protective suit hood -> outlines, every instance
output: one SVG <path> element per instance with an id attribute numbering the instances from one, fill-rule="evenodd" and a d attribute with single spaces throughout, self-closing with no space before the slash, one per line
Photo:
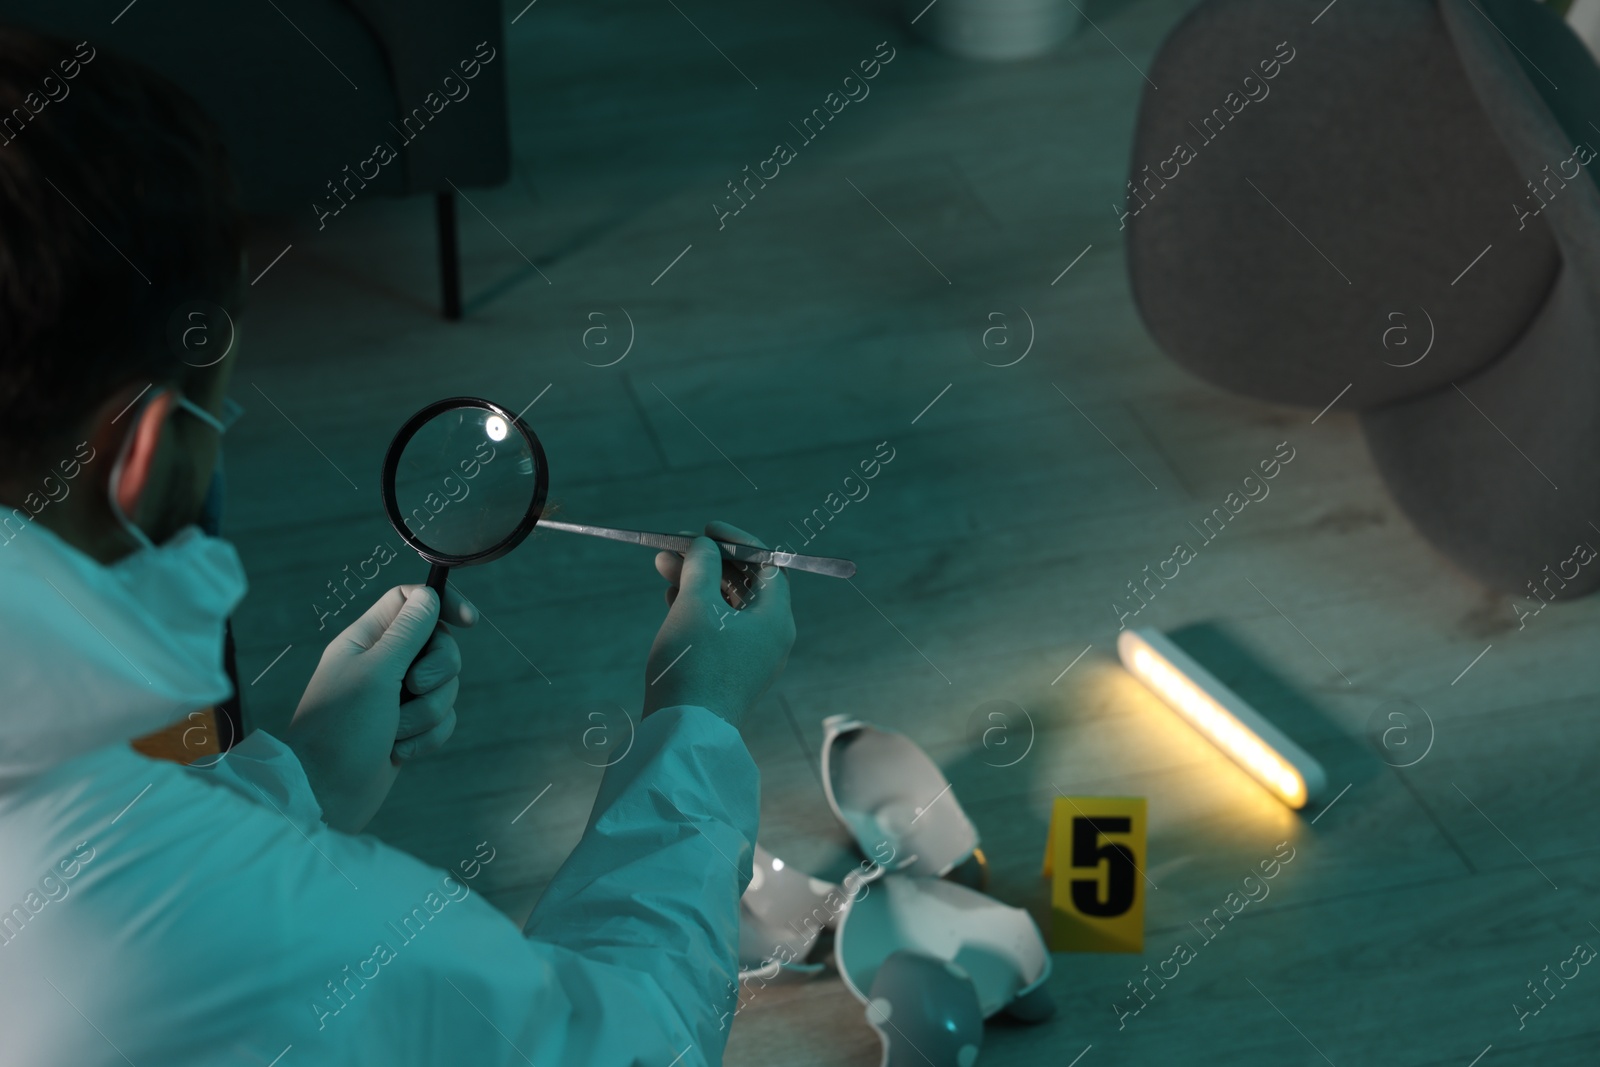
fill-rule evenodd
<path id="1" fill-rule="evenodd" d="M 190 525 L 158 547 L 137 551 L 107 567 L 33 520 L 16 529 L 14 516 L 0 531 L 0 581 L 0 687 L 12 713 L 0 716 L 0 794 L 67 760 L 94 749 L 148 734 L 229 696 L 233 688 L 222 663 L 226 620 L 246 593 L 247 581 L 234 545 Z"/>

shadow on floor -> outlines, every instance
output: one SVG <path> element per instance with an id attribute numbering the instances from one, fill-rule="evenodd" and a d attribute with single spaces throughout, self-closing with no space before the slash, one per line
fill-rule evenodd
<path id="1" fill-rule="evenodd" d="M 1320 805 L 1327 805 L 1344 786 L 1333 782 L 1366 782 L 1383 772 L 1382 761 L 1330 717 L 1307 694 L 1280 675 L 1225 622 L 1203 621 L 1168 632 L 1168 637 L 1269 722 L 1310 753 L 1329 773 L 1329 786 L 1319 802 L 1309 806 L 1301 813 L 1309 821 L 1317 816 Z"/>

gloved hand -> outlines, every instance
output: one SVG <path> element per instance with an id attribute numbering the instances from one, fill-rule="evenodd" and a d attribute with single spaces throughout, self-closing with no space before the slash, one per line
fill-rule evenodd
<path id="1" fill-rule="evenodd" d="M 454 730 L 461 661 L 458 643 L 441 622 L 437 595 L 425 585 L 403 585 L 389 589 L 377 602 L 327 645 L 283 739 L 298 755 L 329 826 L 354 834 L 364 828 L 384 801 L 403 762 L 430 754 L 444 744 Z M 444 620 L 463 627 L 476 623 L 477 611 L 447 585 Z M 417 698 L 403 704 L 398 700 L 402 682 Z"/>
<path id="2" fill-rule="evenodd" d="M 756 703 L 784 669 L 795 635 L 787 577 L 782 569 L 769 565 L 761 567 L 726 560 L 711 538 L 765 548 L 757 538 L 724 522 L 708 523 L 705 537 L 697 537 L 685 556 L 665 550 L 656 557 L 657 570 L 670 583 L 665 596 L 670 609 L 651 647 L 647 663 L 643 714 L 681 704 L 702 706 L 737 726 L 746 711 Z"/>

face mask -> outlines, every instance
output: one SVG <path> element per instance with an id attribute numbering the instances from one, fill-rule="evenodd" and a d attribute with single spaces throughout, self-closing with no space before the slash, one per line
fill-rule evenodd
<path id="1" fill-rule="evenodd" d="M 8 650 L 0 666 L 0 695 L 14 712 L 0 719 L 0 783 L 25 778 L 92 749 L 130 740 L 181 720 L 188 712 L 224 701 L 234 690 L 222 663 L 226 622 L 247 591 L 247 578 L 234 546 L 192 524 L 160 545 L 149 545 L 106 567 L 41 526 L 32 524 L 0 551 L 0 646 Z M 220 509 L 221 471 L 214 475 L 206 509 L 212 522 Z"/>
<path id="2" fill-rule="evenodd" d="M 212 703 L 231 696 L 235 685 L 224 669 L 223 644 L 227 620 L 247 590 L 247 579 L 234 546 L 219 537 L 224 488 L 222 453 L 220 443 L 211 479 L 197 521 L 157 547 L 129 518 L 113 507 L 122 524 L 144 547 L 107 568 L 119 583 L 146 611 L 154 613 L 169 641 L 166 652 L 185 665 L 186 673 L 198 684 L 203 679 L 208 691 L 219 688 L 221 693 Z M 241 409 L 230 401 L 225 403 L 223 422 L 180 395 L 176 402 L 223 434 Z M 115 478 L 111 490 L 115 502 Z"/>
<path id="3" fill-rule="evenodd" d="M 107 590 L 158 627 L 167 664 L 178 669 L 188 684 L 173 689 L 174 695 L 189 691 L 217 692 L 216 701 L 232 694 L 222 661 L 223 636 L 227 620 L 248 590 L 247 578 L 235 547 L 228 541 L 207 534 L 197 526 L 188 526 L 159 546 L 135 552 L 104 569 L 113 583 Z"/>

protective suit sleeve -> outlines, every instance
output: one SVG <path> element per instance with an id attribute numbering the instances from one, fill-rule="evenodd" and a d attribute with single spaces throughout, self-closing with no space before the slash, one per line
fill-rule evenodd
<path id="1" fill-rule="evenodd" d="M 188 768 L 143 757 L 124 744 L 107 746 L 38 781 L 0 807 L 0 872 L 9 897 L 20 900 L 35 872 L 77 856 L 70 898 L 41 919 L 0 951 L 0 983 L 13 993 L 13 1017 L 34 1020 L 45 1044 L 16 1063 L 105 1063 L 104 1038 L 77 1014 L 93 1017 L 132 1063 L 211 1067 L 221 1050 L 239 1046 L 250 1062 L 365 1067 L 472 1064 L 476 1067 L 604 1067 L 627 1064 L 698 1067 L 721 1062 L 736 994 L 737 902 L 748 882 L 758 815 L 757 771 L 737 731 L 702 708 L 680 707 L 660 710 L 638 726 L 631 749 L 605 773 L 585 833 L 522 930 L 474 890 L 473 880 L 495 854 L 489 840 L 449 874 L 366 835 L 344 835 L 322 824 L 295 754 L 270 735 L 255 733 L 211 768 Z M 49 975 L 52 985 L 10 975 Z"/>
<path id="2" fill-rule="evenodd" d="M 639 725 L 630 751 L 605 771 L 584 835 L 551 882 L 523 928 L 527 936 L 642 975 L 653 981 L 691 1036 L 697 1053 L 684 1061 L 719 1063 L 727 1036 L 726 1017 L 737 999 L 738 900 L 749 882 L 759 814 L 758 772 L 736 728 L 702 707 L 680 706 L 659 710 Z"/>

